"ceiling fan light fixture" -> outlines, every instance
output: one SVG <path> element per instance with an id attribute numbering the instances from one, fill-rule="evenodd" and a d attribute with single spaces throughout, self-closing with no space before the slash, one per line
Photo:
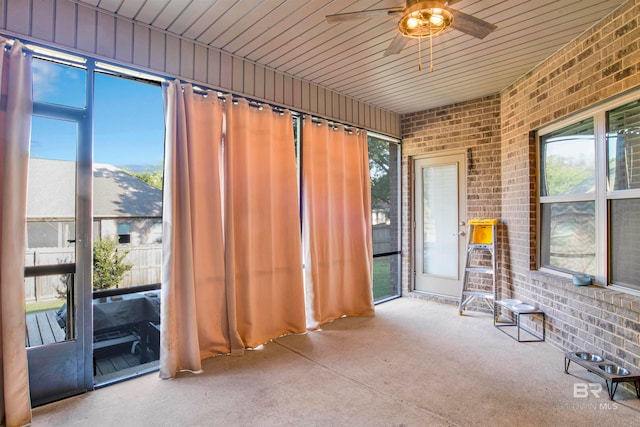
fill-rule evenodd
<path id="1" fill-rule="evenodd" d="M 434 13 L 430 16 L 429 20 L 431 24 L 436 26 L 440 26 L 444 23 L 445 19 L 440 13 L 435 11 L 435 9 L 434 8 Z"/>
<path id="2" fill-rule="evenodd" d="M 407 19 L 407 27 L 411 29 L 415 29 L 416 28 L 420 25 L 420 21 L 416 18 L 412 16 Z"/>
<path id="3" fill-rule="evenodd" d="M 400 16 L 398 23 L 398 32 L 384 53 L 384 56 L 400 53 L 410 38 L 418 39 L 419 46 L 421 38 L 428 38 L 431 52 L 433 44 L 433 36 L 437 36 L 451 28 L 479 39 L 483 39 L 498 27 L 483 20 L 448 7 L 461 0 L 405 0 L 405 7 L 396 7 L 377 9 L 370 9 L 353 12 L 340 13 L 326 16 L 327 22 L 332 23 L 380 17 Z"/>
<path id="4" fill-rule="evenodd" d="M 416 38 L 434 36 L 441 33 L 450 27 L 453 22 L 453 14 L 446 9 L 437 7 L 422 8 L 414 9 L 405 14 L 398 23 L 399 30 L 405 37 Z M 415 6 L 422 6 L 433 2 L 421 2 Z"/>

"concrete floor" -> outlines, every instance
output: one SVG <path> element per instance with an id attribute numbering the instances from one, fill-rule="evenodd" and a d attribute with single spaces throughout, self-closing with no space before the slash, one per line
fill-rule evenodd
<path id="1" fill-rule="evenodd" d="M 186 374 L 177 379 L 164 381 L 152 374 L 34 409 L 33 426 L 342 426 L 486 426 L 567 426 L 640 425 L 640 398 L 620 387 L 613 402 L 609 401 L 603 380 L 572 363 L 569 375 L 564 374 L 564 352 L 546 343 L 518 343 L 493 327 L 491 315 L 471 312 L 458 317 L 457 306 L 404 298 L 376 306 L 375 318 L 344 318 L 324 326 L 322 331 L 296 336 L 283 337 L 241 357 L 217 357 L 205 361 L 203 375 Z M 574 397 L 575 383 L 595 383 L 587 386 L 594 391 L 602 384 L 600 396 Z"/>

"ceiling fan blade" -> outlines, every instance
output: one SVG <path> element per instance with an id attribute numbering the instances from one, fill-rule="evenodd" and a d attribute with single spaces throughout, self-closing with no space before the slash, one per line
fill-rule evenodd
<path id="1" fill-rule="evenodd" d="M 475 17 L 453 9 L 447 8 L 454 16 L 452 28 L 463 32 L 477 38 L 482 39 L 495 30 L 497 26 Z"/>
<path id="2" fill-rule="evenodd" d="M 326 21 L 329 23 L 334 23 L 353 20 L 374 18 L 391 16 L 391 15 L 404 12 L 404 8 L 389 8 L 385 9 L 376 9 L 354 12 L 335 14 L 326 16 Z"/>
<path id="3" fill-rule="evenodd" d="M 392 55 L 393 54 L 397 54 L 404 48 L 407 43 L 409 39 L 406 37 L 404 37 L 399 31 L 396 36 L 391 43 L 384 53 L 384 56 Z"/>
<path id="4" fill-rule="evenodd" d="M 445 2 L 446 7 L 447 6 L 450 6 L 455 4 L 463 0 L 449 0 Z"/>

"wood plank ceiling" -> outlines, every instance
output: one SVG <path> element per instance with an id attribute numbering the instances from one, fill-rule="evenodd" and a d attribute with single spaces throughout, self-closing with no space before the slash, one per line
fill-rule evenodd
<path id="1" fill-rule="evenodd" d="M 332 24 L 326 22 L 325 15 L 365 10 L 405 6 L 403 0 L 92 0 L 72 0 L 80 3 L 208 45 L 290 75 L 310 81 L 357 99 L 400 114 L 413 112 L 472 99 L 499 92 L 618 7 L 625 0 L 460 0 L 450 7 L 497 25 L 497 29 L 482 40 L 451 29 L 433 39 L 433 72 L 429 72 L 428 40 L 422 41 L 423 71 L 418 71 L 418 42 L 413 38 L 398 55 L 382 56 L 397 33 L 396 18 L 376 18 Z"/>

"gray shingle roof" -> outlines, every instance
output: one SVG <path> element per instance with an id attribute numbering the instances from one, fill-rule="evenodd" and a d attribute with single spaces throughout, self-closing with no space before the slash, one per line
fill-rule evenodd
<path id="1" fill-rule="evenodd" d="M 94 164 L 94 198 L 93 203 L 94 217 L 160 217 L 162 213 L 162 191 L 129 174 L 117 167 L 105 164 Z M 27 218 L 72 218 L 74 214 L 75 203 L 74 199 L 75 189 L 75 162 L 67 161 L 31 158 L 29 168 Z"/>

